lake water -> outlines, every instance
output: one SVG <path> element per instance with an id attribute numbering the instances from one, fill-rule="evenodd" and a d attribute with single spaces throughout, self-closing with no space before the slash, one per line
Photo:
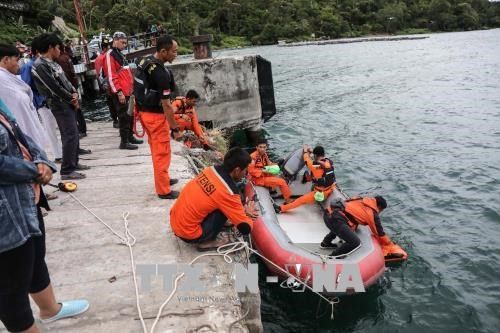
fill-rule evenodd
<path id="1" fill-rule="evenodd" d="M 499 332 L 500 321 L 500 29 L 460 33 L 432 34 L 427 40 L 380 42 L 285 48 L 274 46 L 213 53 L 217 55 L 257 53 L 272 62 L 278 114 L 265 124 L 273 154 L 280 155 L 304 144 L 323 144 L 335 163 L 338 182 L 348 194 L 382 194 L 388 201 L 389 207 L 381 216 L 388 234 L 409 252 L 409 260 L 401 266 L 389 268 L 383 282 L 362 294 L 342 299 L 335 309 L 335 320 L 331 321 L 329 311 L 314 294 L 297 294 L 274 285 L 262 284 L 262 318 L 266 332 Z M 101 108 L 104 103 L 98 101 L 96 107 Z"/>
<path id="2" fill-rule="evenodd" d="M 318 297 L 313 294 L 295 294 L 278 286 L 262 284 L 262 316 L 266 332 L 496 332 L 500 325 L 500 29 L 460 33 L 433 34 L 426 40 L 380 42 L 284 48 L 275 46 L 224 52 L 230 54 L 258 53 L 272 62 L 277 108 L 277 115 L 265 124 L 273 154 L 280 155 L 304 144 L 323 144 L 335 163 L 338 182 L 348 194 L 375 193 L 385 196 L 390 206 L 382 215 L 382 220 L 388 234 L 408 251 L 410 259 L 403 266 L 391 268 L 386 274 L 384 283 L 369 290 L 366 294 L 342 299 L 335 312 L 335 320 L 331 321 L 325 303 L 318 310 Z"/>

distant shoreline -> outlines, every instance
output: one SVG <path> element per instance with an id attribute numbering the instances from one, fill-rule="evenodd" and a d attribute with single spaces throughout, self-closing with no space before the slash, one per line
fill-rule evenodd
<path id="1" fill-rule="evenodd" d="M 403 36 L 383 36 L 377 37 L 373 36 L 369 37 L 342 38 L 337 39 L 319 40 L 312 41 L 294 42 L 288 43 L 284 42 L 278 43 L 278 47 L 292 47 L 314 45 L 320 45 L 339 44 L 356 43 L 365 42 L 388 41 L 414 40 L 417 40 L 429 38 L 431 36 L 423 35 L 418 36 L 412 35 L 407 35 Z"/>

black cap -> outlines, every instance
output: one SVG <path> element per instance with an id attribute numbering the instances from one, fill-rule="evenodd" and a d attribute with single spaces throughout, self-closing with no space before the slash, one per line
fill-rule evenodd
<path id="1" fill-rule="evenodd" d="M 385 210 L 383 209 L 387 208 L 387 203 L 385 199 L 381 196 L 375 196 L 375 199 L 378 207 L 382 210 Z"/>
<path id="2" fill-rule="evenodd" d="M 325 156 L 325 151 L 323 147 L 321 146 L 316 146 L 313 150 L 313 154 L 317 156 Z"/>

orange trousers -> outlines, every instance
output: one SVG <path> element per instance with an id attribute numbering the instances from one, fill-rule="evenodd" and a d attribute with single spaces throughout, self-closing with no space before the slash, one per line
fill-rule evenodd
<path id="1" fill-rule="evenodd" d="M 282 194 L 285 200 L 288 200 L 292 194 L 290 189 L 288 185 L 284 179 L 279 177 L 269 176 L 262 176 L 258 178 L 253 178 L 252 181 L 254 184 L 258 186 L 262 186 L 268 188 L 272 188 L 279 187 Z"/>
<path id="2" fill-rule="evenodd" d="M 194 131 L 193 126 L 193 125 L 192 121 L 188 121 L 182 118 L 176 118 L 175 120 L 181 131 L 188 130 Z"/>
<path id="3" fill-rule="evenodd" d="M 314 196 L 317 191 L 318 190 L 314 190 L 310 192 L 309 192 L 298 198 L 296 200 L 289 204 L 284 204 L 280 206 L 282 212 L 285 212 L 298 207 L 305 204 L 310 204 L 315 202 L 315 200 Z M 332 193 L 335 187 L 336 186 L 331 186 L 331 187 L 327 189 L 322 191 L 324 193 L 325 199 Z"/>
<path id="4" fill-rule="evenodd" d="M 188 130 L 192 131 L 194 132 L 196 136 L 200 137 L 203 135 L 203 131 L 198 123 L 194 124 L 193 120 L 189 121 L 184 119 L 181 116 L 180 118 L 176 118 L 175 120 L 181 131 Z M 207 143 L 205 140 L 201 140 L 202 145 Z"/>
<path id="5" fill-rule="evenodd" d="M 171 192 L 170 185 L 170 180 L 168 171 L 171 161 L 170 132 L 170 128 L 168 122 L 163 114 L 150 112 L 140 112 L 141 119 L 148 137 L 148 142 L 150 146 L 154 172 L 155 187 L 157 194 L 168 194 Z"/>

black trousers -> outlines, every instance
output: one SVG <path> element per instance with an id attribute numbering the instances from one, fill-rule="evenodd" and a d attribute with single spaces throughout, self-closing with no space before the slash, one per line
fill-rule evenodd
<path id="1" fill-rule="evenodd" d="M 45 261 L 45 235 L 44 222 L 39 208 L 38 213 L 39 226 L 43 235 L 36 237 L 31 237 L 22 245 L 18 247 L 0 254 L 0 297 L 0 319 L 9 332 L 17 332 L 26 330 L 32 326 L 34 322 L 32 311 L 30 305 L 29 294 L 39 292 L 47 288 L 50 283 L 49 273 Z"/>
<path id="2" fill-rule="evenodd" d="M 199 238 L 190 240 L 179 237 L 184 241 L 188 243 L 200 243 L 208 241 L 214 240 L 223 228 L 227 218 L 220 210 L 217 210 L 206 216 L 201 225 L 203 231 L 201 236 Z"/>
<path id="3" fill-rule="evenodd" d="M 339 255 L 343 254 L 348 253 L 360 245 L 360 240 L 358 236 L 350 229 L 347 219 L 337 211 L 334 211 L 331 215 L 325 212 L 323 217 L 325 223 L 330 230 L 330 233 L 325 236 L 323 242 L 327 244 L 331 243 L 333 239 L 337 236 L 346 242 L 333 252 L 332 255 Z"/>
<path id="4" fill-rule="evenodd" d="M 64 102 L 57 100 L 52 100 L 50 104 L 50 108 L 56 120 L 61 135 L 62 145 L 62 154 L 61 175 L 73 173 L 76 169 L 79 161 L 78 153 L 79 143 L 79 134 L 78 130 L 76 112 L 73 106 Z"/>
<path id="5" fill-rule="evenodd" d="M 129 101 L 129 97 L 126 97 L 126 101 L 123 105 L 119 102 L 118 95 L 114 94 L 112 98 L 114 109 L 117 114 L 119 125 L 119 130 L 122 143 L 128 143 L 132 135 L 132 117 L 127 113 L 128 109 Z"/>
<path id="6" fill-rule="evenodd" d="M 82 111 L 79 107 L 76 111 L 77 121 L 79 133 L 86 134 L 87 130 L 87 127 L 85 119 Z"/>
<path id="7" fill-rule="evenodd" d="M 106 95 L 106 100 L 110 113 L 110 115 L 113 121 L 116 122 L 118 121 L 117 111 L 115 109 L 114 102 L 113 104 L 113 99 L 111 95 Z"/>

